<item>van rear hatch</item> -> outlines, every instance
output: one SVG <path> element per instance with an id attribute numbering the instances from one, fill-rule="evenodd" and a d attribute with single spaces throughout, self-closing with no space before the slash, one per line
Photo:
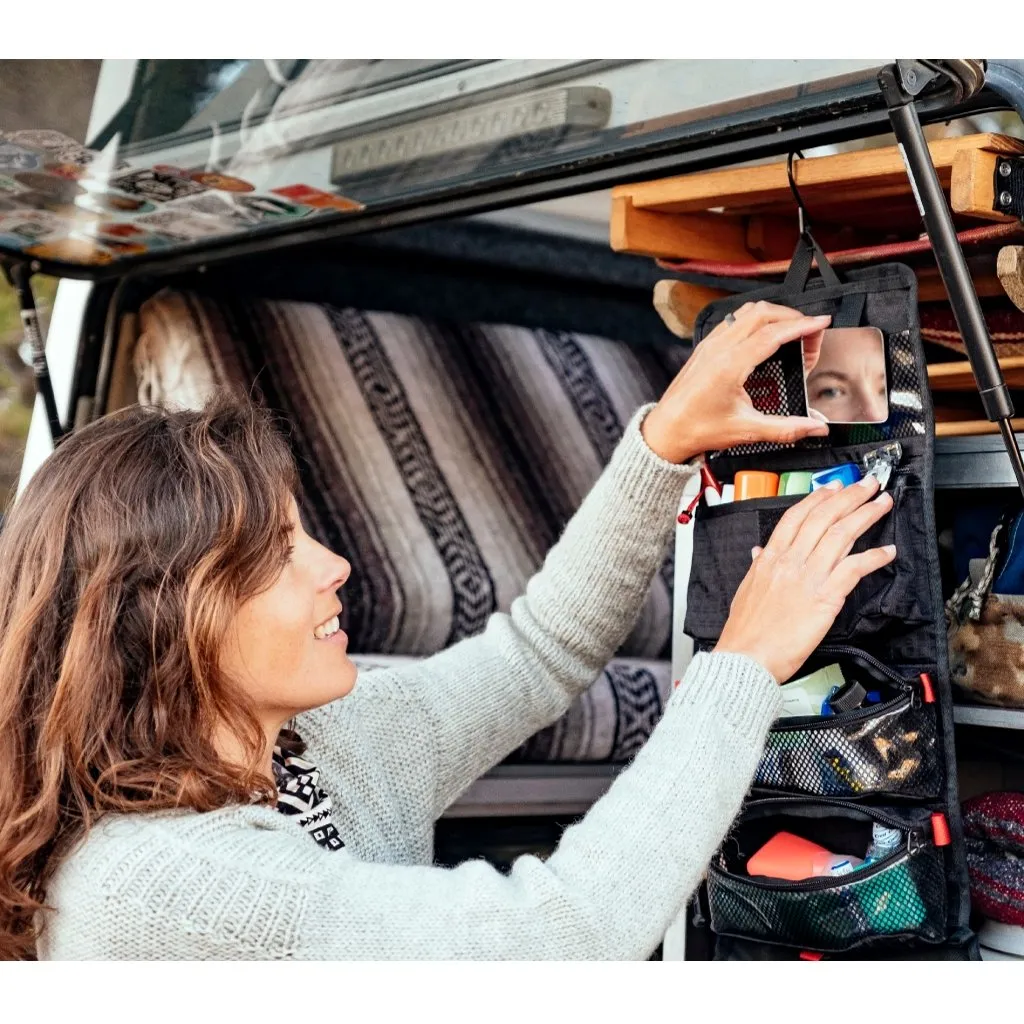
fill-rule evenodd
<path id="1" fill-rule="evenodd" d="M 510 60 L 468 61 L 142 60 L 103 62 L 86 144 L 45 128 L 4 133 L 0 141 L 0 256 L 30 262 L 33 271 L 99 281 L 137 270 L 175 271 L 221 259 L 431 219 L 469 214 L 685 171 L 741 162 L 888 131 L 888 119 L 876 80 L 880 64 L 866 61 Z M 920 99 L 922 120 L 1006 107 L 1007 97 L 988 88 L 951 110 L 948 97 Z"/>

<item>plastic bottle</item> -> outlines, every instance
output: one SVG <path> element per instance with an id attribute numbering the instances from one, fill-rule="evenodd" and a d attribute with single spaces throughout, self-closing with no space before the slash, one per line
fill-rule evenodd
<path id="1" fill-rule="evenodd" d="M 886 827 L 875 821 L 872 826 L 872 840 L 865 856 L 863 864 L 867 866 L 880 860 L 898 850 L 903 845 L 903 835 L 899 829 Z"/>

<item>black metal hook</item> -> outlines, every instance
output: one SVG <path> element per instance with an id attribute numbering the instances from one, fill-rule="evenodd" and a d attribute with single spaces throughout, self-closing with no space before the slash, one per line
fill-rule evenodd
<path id="1" fill-rule="evenodd" d="M 803 153 L 799 151 L 791 151 L 788 156 L 786 166 L 788 183 L 792 193 L 798 209 L 798 225 L 801 239 L 809 232 L 810 217 L 795 181 L 793 170 L 794 157 L 798 156 L 803 159 Z"/>

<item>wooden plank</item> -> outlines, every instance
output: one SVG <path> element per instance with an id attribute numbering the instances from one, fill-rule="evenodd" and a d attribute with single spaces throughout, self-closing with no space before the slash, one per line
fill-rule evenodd
<path id="1" fill-rule="evenodd" d="M 613 191 L 613 198 L 629 198 L 636 209 L 672 213 L 696 212 L 715 207 L 726 208 L 792 201 L 787 178 L 785 161 L 776 163 L 686 175 L 656 181 L 620 186 Z M 910 187 L 902 159 L 896 146 L 873 150 L 864 150 L 831 156 L 797 160 L 794 164 L 794 178 L 803 196 L 809 201 L 815 193 L 830 192 L 838 198 L 845 184 L 853 194 L 898 188 L 898 194 L 910 193 Z M 956 153 L 962 150 L 980 150 L 1013 154 L 1024 153 L 1024 140 L 986 133 L 931 142 L 928 149 L 941 176 L 948 181 Z"/>
<path id="2" fill-rule="evenodd" d="M 1013 216 L 995 210 L 995 174 L 1001 155 L 983 150 L 962 150 L 954 156 L 950 189 L 950 203 L 954 212 L 992 221 L 1006 222 L 1016 220 Z"/>
<path id="3" fill-rule="evenodd" d="M 999 425 L 986 420 L 965 420 L 967 421 L 937 422 L 935 426 L 935 437 L 968 436 L 994 434 L 999 432 Z M 1015 432 L 1024 431 L 1024 419 L 1018 418 L 1011 420 L 1012 427 Z"/>
<path id="4" fill-rule="evenodd" d="M 654 290 L 654 306 L 668 329 L 676 336 L 685 339 L 692 339 L 696 318 L 704 307 L 709 303 L 730 294 L 721 290 L 671 279 L 656 282 Z"/>
<path id="5" fill-rule="evenodd" d="M 613 198 L 610 222 L 610 241 L 612 249 L 662 258 L 685 259 L 697 258 L 730 262 L 749 262 L 752 258 L 745 245 L 746 233 L 743 220 L 712 214 L 673 215 L 633 209 L 628 197 Z"/>
<path id="6" fill-rule="evenodd" d="M 918 282 L 918 302 L 948 302 L 948 296 L 937 267 L 920 267 L 915 270 Z M 998 277 L 990 272 L 982 273 L 972 273 L 972 279 L 978 296 L 982 298 L 1000 297 L 1004 295 L 1004 289 Z"/>
<path id="7" fill-rule="evenodd" d="M 1024 311 L 1024 246 L 1003 246 L 997 256 L 997 275 L 1003 289 L 1012 302 L 1019 310 Z"/>
<path id="8" fill-rule="evenodd" d="M 928 364 L 928 380 L 931 391 L 975 391 L 976 384 L 968 361 Z M 1012 388 L 1024 388 L 1024 356 L 1000 357 L 998 361 L 1007 384 Z"/>

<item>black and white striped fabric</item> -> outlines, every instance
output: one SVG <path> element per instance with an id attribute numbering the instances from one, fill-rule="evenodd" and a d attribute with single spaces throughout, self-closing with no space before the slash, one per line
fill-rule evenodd
<path id="1" fill-rule="evenodd" d="M 300 508 L 311 535 L 352 562 L 341 625 L 349 635 L 349 652 L 369 659 L 428 656 L 481 631 L 492 613 L 509 610 L 606 464 L 635 409 L 662 394 L 683 360 L 682 347 L 634 346 L 595 336 L 503 324 L 459 323 L 313 303 L 252 300 L 165 291 L 141 306 L 134 364 L 140 403 L 199 408 L 214 386 L 230 382 L 249 392 L 255 384 L 264 402 L 285 418 L 300 472 Z M 672 566 L 668 558 L 656 576 L 635 627 L 612 663 L 560 723 L 534 738 L 515 756 L 530 761 L 623 761 L 632 758 L 657 721 L 669 693 Z"/>
<path id="2" fill-rule="evenodd" d="M 343 848 L 344 844 L 332 820 L 332 803 L 330 795 L 320 786 L 320 769 L 300 755 L 283 752 L 280 746 L 274 746 L 272 765 L 278 792 L 277 809 L 285 815 L 298 817 L 298 824 L 323 848 L 333 851 Z"/>

